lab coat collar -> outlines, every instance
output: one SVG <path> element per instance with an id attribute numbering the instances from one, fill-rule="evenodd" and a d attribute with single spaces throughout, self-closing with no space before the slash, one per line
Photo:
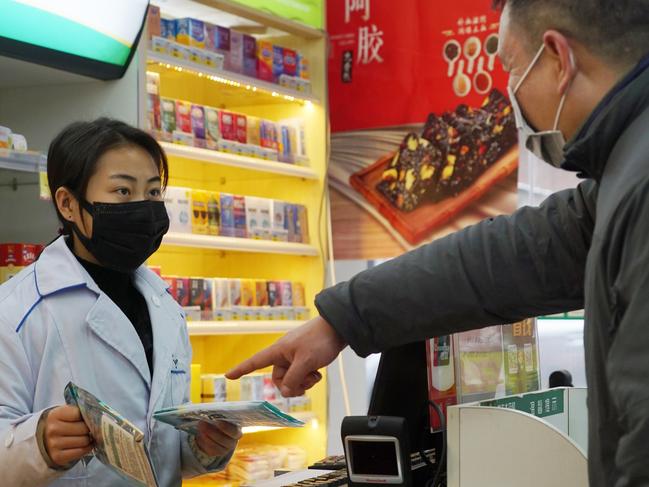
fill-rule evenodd
<path id="1" fill-rule="evenodd" d="M 75 288 L 84 285 L 89 289 L 99 295 L 100 291 L 98 287 L 90 277 L 84 271 L 74 255 L 70 250 L 66 242 L 65 237 L 60 237 L 45 248 L 35 264 L 35 276 L 37 292 L 42 298 L 71 288 Z"/>

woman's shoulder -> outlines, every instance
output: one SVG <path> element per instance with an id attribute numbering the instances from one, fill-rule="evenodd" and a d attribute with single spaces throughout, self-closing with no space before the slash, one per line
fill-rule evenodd
<path id="1" fill-rule="evenodd" d="M 31 264 L 4 283 L 0 285 L 0 323 L 3 327 L 8 326 L 18 330 L 21 322 L 29 312 L 37 304 L 40 299 L 35 280 L 35 264 Z"/>

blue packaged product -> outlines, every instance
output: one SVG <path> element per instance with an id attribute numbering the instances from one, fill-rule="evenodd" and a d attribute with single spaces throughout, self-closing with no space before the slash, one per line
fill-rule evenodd
<path id="1" fill-rule="evenodd" d="M 235 234 L 234 207 L 234 199 L 233 195 L 225 193 L 221 193 L 220 197 L 221 207 L 221 221 L 220 234 L 223 236 L 228 236 L 233 237 Z"/>
<path id="2" fill-rule="evenodd" d="M 284 49 L 280 46 L 273 46 L 273 82 L 278 83 L 281 75 L 284 74 Z"/>
<path id="3" fill-rule="evenodd" d="M 173 19 L 167 19 L 161 18 L 161 37 L 174 41 L 176 40 L 176 21 Z"/>

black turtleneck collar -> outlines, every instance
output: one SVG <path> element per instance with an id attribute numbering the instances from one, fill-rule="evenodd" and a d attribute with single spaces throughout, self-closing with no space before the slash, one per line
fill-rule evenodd
<path id="1" fill-rule="evenodd" d="M 645 110 L 649 109 L 649 54 L 608 93 L 595 109 L 575 137 L 567 145 L 565 151 L 565 159 L 562 165 L 563 169 L 580 172 L 580 176 L 584 176 L 599 181 L 610 155 L 619 139 L 624 132 Z"/>

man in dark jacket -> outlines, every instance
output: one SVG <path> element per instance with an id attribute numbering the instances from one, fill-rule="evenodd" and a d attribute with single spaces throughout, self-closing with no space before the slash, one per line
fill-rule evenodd
<path id="1" fill-rule="evenodd" d="M 273 364 L 275 381 L 286 395 L 300 394 L 321 379 L 317 370 L 330 363 L 347 344 L 362 356 L 402 344 L 494 324 L 510 323 L 529 317 L 585 308 L 585 339 L 589 413 L 589 474 L 591 486 L 622 487 L 649 485 L 649 0 L 500 0 L 497 6 L 502 6 L 500 58 L 510 75 L 510 97 L 516 110 L 522 144 L 549 163 L 580 173 L 584 181 L 575 189 L 555 193 L 538 208 L 522 208 L 515 214 L 487 220 L 399 257 L 321 293 L 315 301 L 321 315 L 232 371 L 232 378 Z"/>

